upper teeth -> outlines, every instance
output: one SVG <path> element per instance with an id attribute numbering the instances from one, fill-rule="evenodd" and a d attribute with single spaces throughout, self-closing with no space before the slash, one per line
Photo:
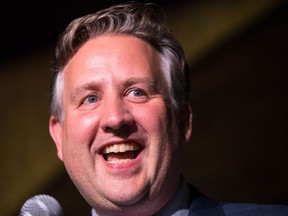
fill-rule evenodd
<path id="1" fill-rule="evenodd" d="M 116 153 L 130 151 L 134 151 L 139 149 L 139 146 L 135 144 L 131 143 L 127 143 L 125 144 L 117 144 L 109 145 L 103 148 L 102 152 L 103 154 Z"/>

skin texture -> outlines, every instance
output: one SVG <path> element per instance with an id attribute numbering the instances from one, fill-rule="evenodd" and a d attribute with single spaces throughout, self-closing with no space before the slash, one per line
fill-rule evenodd
<path id="1" fill-rule="evenodd" d="M 149 44 L 133 36 L 121 35 L 105 35 L 91 39 L 82 46 L 65 67 L 63 73 L 64 88 L 62 93 L 63 115 L 63 123 L 51 116 L 49 129 L 57 148 L 58 156 L 64 163 L 68 173 L 80 192 L 89 203 L 99 214 L 128 215 L 152 215 L 164 205 L 177 189 L 180 177 L 179 168 L 179 137 L 186 137 L 181 141 L 187 142 L 191 133 L 191 113 L 189 109 L 185 114 L 186 127 L 182 135 L 178 130 L 176 114 L 167 103 L 169 102 L 168 87 L 161 71 L 160 54 Z M 136 159 L 119 162 L 119 158 L 130 157 L 135 153 L 117 154 L 110 154 L 109 163 L 103 155 L 103 147 L 115 145 L 115 149 L 125 147 L 119 147 L 122 143 L 139 148 Z"/>

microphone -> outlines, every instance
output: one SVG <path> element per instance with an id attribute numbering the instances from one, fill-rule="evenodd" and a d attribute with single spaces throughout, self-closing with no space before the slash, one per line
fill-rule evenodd
<path id="1" fill-rule="evenodd" d="M 64 216 L 62 208 L 57 200 L 51 196 L 43 194 L 42 194 L 31 197 L 23 204 L 19 216 Z"/>

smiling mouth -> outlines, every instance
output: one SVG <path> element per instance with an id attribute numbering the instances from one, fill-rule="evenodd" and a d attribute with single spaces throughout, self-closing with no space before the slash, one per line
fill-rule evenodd
<path id="1" fill-rule="evenodd" d="M 141 150 L 141 148 L 138 144 L 134 143 L 124 143 L 120 144 L 117 144 L 109 145 L 103 148 L 101 152 L 101 153 L 106 161 L 111 164 L 120 164 L 127 163 L 135 159 L 139 154 Z"/>

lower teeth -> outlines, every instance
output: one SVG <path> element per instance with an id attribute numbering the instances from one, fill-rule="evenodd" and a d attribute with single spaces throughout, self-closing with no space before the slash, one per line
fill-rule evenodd
<path id="1" fill-rule="evenodd" d="M 113 160 L 107 161 L 108 163 L 113 164 L 120 164 L 129 162 L 133 160 L 134 159 L 121 159 L 119 160 Z"/>
<path id="2" fill-rule="evenodd" d="M 114 153 L 104 154 L 103 156 L 106 161 L 111 164 L 120 164 L 129 162 L 136 158 L 139 152 L 137 151 L 125 151 L 127 152 L 118 153 Z"/>

